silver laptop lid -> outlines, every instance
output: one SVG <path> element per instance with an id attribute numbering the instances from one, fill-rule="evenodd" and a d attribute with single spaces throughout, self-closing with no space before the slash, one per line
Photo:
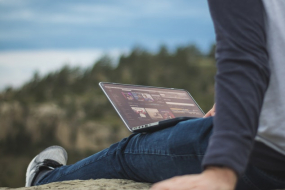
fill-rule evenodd
<path id="1" fill-rule="evenodd" d="M 164 120 L 171 119 L 179 117 L 203 117 L 204 113 L 198 105 L 190 94 L 190 93 L 185 90 L 181 89 L 166 88 L 136 85 L 101 82 L 99 84 L 102 89 L 109 100 L 129 130 L 133 132 L 132 128 L 139 126 L 148 124 Z"/>

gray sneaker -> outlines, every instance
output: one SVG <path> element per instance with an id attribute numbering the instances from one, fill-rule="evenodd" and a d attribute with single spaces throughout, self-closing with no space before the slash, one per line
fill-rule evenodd
<path id="1" fill-rule="evenodd" d="M 52 170 L 56 168 L 61 166 L 66 165 L 68 157 L 66 152 L 65 149 L 59 146 L 52 146 L 45 149 L 32 160 L 29 165 L 26 172 L 26 182 L 25 187 L 30 187 L 38 174 L 39 173 L 41 168 L 44 168 Z"/>

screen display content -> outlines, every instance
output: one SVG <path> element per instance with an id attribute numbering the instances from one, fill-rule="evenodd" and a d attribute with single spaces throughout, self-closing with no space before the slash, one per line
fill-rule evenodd
<path id="1" fill-rule="evenodd" d="M 188 92 L 184 90 L 176 89 L 172 89 L 152 87 L 136 86 L 130 85 L 114 84 L 102 83 L 100 85 L 113 105 L 128 127 L 132 128 L 138 126 L 155 122 L 174 118 L 179 117 L 195 117 L 199 118 L 204 116 L 204 114 Z"/>

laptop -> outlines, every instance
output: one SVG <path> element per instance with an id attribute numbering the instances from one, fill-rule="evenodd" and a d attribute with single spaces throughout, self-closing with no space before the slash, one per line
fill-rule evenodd
<path id="1" fill-rule="evenodd" d="M 182 121 L 198 118 L 202 118 L 205 114 L 187 90 L 179 89 L 147 86 L 114 83 L 104 82 L 100 82 L 99 85 L 113 106 L 128 129 L 130 131 L 134 133 L 148 132 L 162 129 L 173 126 Z"/>

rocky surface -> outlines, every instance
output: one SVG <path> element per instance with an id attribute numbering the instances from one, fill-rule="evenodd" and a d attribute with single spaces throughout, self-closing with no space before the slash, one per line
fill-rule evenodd
<path id="1" fill-rule="evenodd" d="M 131 180 L 115 179 L 99 179 L 95 180 L 78 180 L 59 182 L 52 183 L 44 185 L 31 187 L 13 188 L 6 188 L 4 187 L 0 188 L 0 190 L 12 189 L 23 190 L 74 190 L 78 190 L 76 189 L 85 190 L 133 190 L 138 189 L 143 190 L 147 190 L 150 188 L 151 184 L 147 183 L 143 183 L 135 182 Z"/>
<path id="2" fill-rule="evenodd" d="M 0 187 L 0 190 L 13 190 L 11 189 L 20 190 L 79 190 L 77 189 L 84 190 L 137 190 L 135 189 L 144 190 L 149 190 L 152 184 L 148 183 L 136 182 L 131 180 L 117 179 L 99 179 L 95 180 L 77 180 L 58 182 L 48 184 L 39 186 L 27 187 L 16 188 Z M 280 190 L 285 190 L 285 189 L 277 189 Z"/>

